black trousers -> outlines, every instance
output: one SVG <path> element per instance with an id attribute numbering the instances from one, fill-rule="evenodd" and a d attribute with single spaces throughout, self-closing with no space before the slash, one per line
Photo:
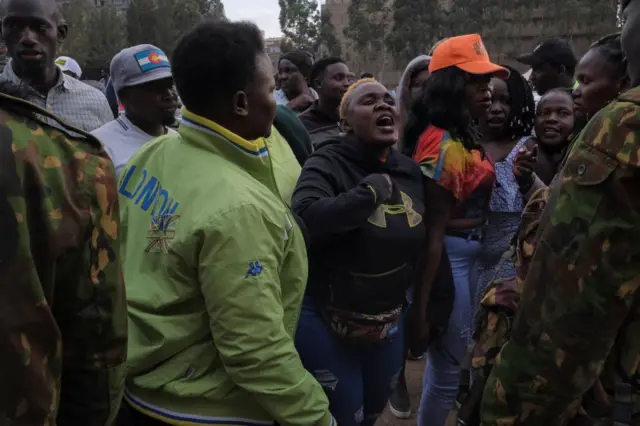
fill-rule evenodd
<path id="1" fill-rule="evenodd" d="M 124 400 L 123 400 L 114 426 L 167 426 L 168 424 L 145 415 L 133 408 Z"/>

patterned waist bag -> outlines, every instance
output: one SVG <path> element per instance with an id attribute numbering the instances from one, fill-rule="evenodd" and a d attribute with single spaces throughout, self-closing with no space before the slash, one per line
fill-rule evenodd
<path id="1" fill-rule="evenodd" d="M 389 341 L 397 335 L 400 329 L 400 322 L 403 318 L 403 305 L 385 312 L 374 314 L 366 314 L 350 312 L 331 306 L 327 306 L 322 311 L 324 320 L 338 337 L 349 341 L 375 343 Z"/>

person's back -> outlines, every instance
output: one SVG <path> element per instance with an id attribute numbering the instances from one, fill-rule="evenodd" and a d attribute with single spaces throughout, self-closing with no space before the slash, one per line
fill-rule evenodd
<path id="1" fill-rule="evenodd" d="M 65 125 L 49 113 L 8 93 L 21 94 L 7 82 L 0 85 L 0 379 L 0 425 L 110 425 L 116 415 L 122 395 L 127 338 L 126 309 L 119 260 L 119 208 L 114 169 L 98 140 Z M 58 128 L 49 127 L 48 121 L 57 121 Z"/>
<path id="2" fill-rule="evenodd" d="M 253 24 L 205 21 L 186 34 L 176 47 L 172 62 L 174 79 L 186 107 L 177 133 L 160 137 L 142 146 L 127 165 L 120 181 L 124 269 L 129 307 L 129 354 L 126 399 L 121 425 L 163 424 L 244 425 L 271 425 L 330 426 L 333 422 L 322 387 L 302 365 L 293 342 L 307 276 L 306 250 L 303 234 L 277 187 L 270 151 L 278 151 L 281 164 L 295 162 L 292 153 L 277 149 L 288 148 L 284 140 L 273 141 L 270 150 L 264 140 L 271 131 L 275 108 L 270 64 L 259 30 Z M 205 49 L 215 49 L 208 55 L 198 55 Z M 228 74 L 239 78 L 223 81 Z"/>

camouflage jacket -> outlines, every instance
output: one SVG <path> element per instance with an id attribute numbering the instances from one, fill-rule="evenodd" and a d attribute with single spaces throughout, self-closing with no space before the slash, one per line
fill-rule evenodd
<path id="1" fill-rule="evenodd" d="M 4 86 L 0 94 L 0 425 L 41 426 L 111 425 L 119 406 L 123 387 L 127 337 L 126 307 L 119 263 L 118 235 L 119 231 L 119 210 L 114 168 L 97 139 L 60 123 L 65 132 L 49 127 L 39 117 L 44 116 L 57 121 L 51 114 L 23 100 L 6 95 Z"/>
<path id="2" fill-rule="evenodd" d="M 530 263 L 510 340 L 503 348 L 487 382 L 482 403 L 481 416 L 484 426 L 537 425 L 594 424 L 612 424 L 614 394 L 621 388 L 633 388 L 631 407 L 636 414 L 640 412 L 638 389 L 640 353 L 640 305 L 637 291 L 640 279 L 640 88 L 634 88 L 596 115 L 575 142 L 560 174 L 549 189 L 548 203 L 541 219 L 536 248 Z M 640 424 L 639 416 L 631 423 Z"/>

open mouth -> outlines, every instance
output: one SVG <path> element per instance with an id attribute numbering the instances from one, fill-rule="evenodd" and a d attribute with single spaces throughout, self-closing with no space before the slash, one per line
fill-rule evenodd
<path id="1" fill-rule="evenodd" d="M 395 132 L 395 121 L 392 115 L 387 113 L 383 113 L 376 119 L 375 124 L 379 129 L 386 133 L 390 133 Z"/>
<path id="2" fill-rule="evenodd" d="M 493 124 L 503 124 L 505 121 L 505 117 L 499 116 L 492 116 L 488 118 L 488 123 Z"/>

